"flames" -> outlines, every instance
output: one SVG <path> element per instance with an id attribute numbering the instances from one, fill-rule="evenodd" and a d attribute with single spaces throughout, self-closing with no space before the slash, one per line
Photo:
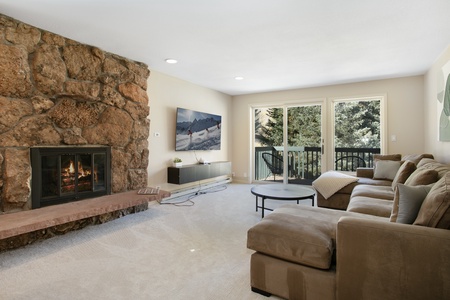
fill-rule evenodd
<path id="1" fill-rule="evenodd" d="M 61 174 L 60 172 L 61 192 L 64 193 L 69 193 L 78 192 L 91 191 L 96 188 L 96 187 L 99 182 L 97 166 L 96 165 L 92 166 L 90 157 L 87 157 L 83 160 L 81 156 L 77 157 L 73 156 L 69 158 L 61 160 Z"/>
<path id="2" fill-rule="evenodd" d="M 91 170 L 89 169 L 84 169 L 80 161 L 79 161 L 77 165 L 78 177 L 79 179 L 87 176 L 91 175 Z M 75 165 L 73 161 L 71 159 L 70 162 L 69 167 L 65 169 L 67 175 L 72 176 L 75 174 Z"/>

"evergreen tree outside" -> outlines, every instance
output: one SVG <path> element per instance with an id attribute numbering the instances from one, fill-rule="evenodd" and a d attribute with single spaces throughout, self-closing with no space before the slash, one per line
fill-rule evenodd
<path id="1" fill-rule="evenodd" d="M 288 146 L 320 147 L 321 141 L 321 107 L 318 105 L 310 105 L 312 106 L 288 107 Z M 260 109 L 255 110 L 255 138 L 260 146 L 283 146 L 283 108 L 269 108 L 265 111 Z"/>
<path id="2" fill-rule="evenodd" d="M 255 119 L 259 123 L 256 129 L 257 133 L 255 136 L 256 141 L 262 146 L 283 146 L 283 108 L 269 108 L 265 110 L 255 110 Z"/>
<path id="3" fill-rule="evenodd" d="M 352 148 L 380 148 L 380 100 L 372 100 L 370 101 L 346 101 L 335 103 L 335 147 Z"/>
<path id="4" fill-rule="evenodd" d="M 288 108 L 288 145 L 293 146 L 316 147 L 320 147 L 321 143 L 321 105 L 312 105 L 308 106 L 292 107 Z"/>

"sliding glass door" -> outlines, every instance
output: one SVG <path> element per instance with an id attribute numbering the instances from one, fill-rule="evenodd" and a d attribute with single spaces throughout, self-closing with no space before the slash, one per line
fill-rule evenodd
<path id="1" fill-rule="evenodd" d="M 290 183 L 309 184 L 321 174 L 322 160 L 322 104 L 311 104 L 306 105 L 287 107 L 287 157 L 288 163 L 287 167 L 289 171 L 287 175 L 288 181 Z"/>
<path id="2" fill-rule="evenodd" d="M 386 95 L 365 97 L 331 98 L 327 100 L 304 103 L 299 103 L 274 106 L 264 106 L 252 108 L 254 127 L 253 146 L 254 180 L 291 183 L 309 184 L 323 172 L 330 170 L 353 172 L 359 167 L 371 167 L 373 163 L 373 154 L 380 153 L 386 153 Z"/>
<path id="3" fill-rule="evenodd" d="M 322 160 L 322 103 L 314 104 L 272 107 L 253 108 L 254 126 L 254 172 L 256 181 L 267 181 L 302 184 L 309 184 L 321 174 Z"/>

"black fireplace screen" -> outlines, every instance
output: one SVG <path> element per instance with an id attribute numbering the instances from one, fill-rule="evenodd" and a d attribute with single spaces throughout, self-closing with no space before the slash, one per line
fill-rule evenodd
<path id="1" fill-rule="evenodd" d="M 111 190 L 110 177 L 110 147 L 88 147 L 72 148 L 61 147 L 59 148 L 31 148 L 32 175 L 32 208 L 34 208 L 84 199 L 103 195 L 110 194 Z"/>

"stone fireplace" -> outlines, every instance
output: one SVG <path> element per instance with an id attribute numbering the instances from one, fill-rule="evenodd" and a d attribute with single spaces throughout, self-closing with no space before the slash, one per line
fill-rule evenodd
<path id="1" fill-rule="evenodd" d="M 149 107 L 147 92 L 147 80 L 150 74 L 147 65 L 63 37 L 29 25 L 0 14 L 0 213 L 27 210 L 37 206 L 33 197 L 36 181 L 53 180 L 43 171 L 31 166 L 35 149 L 45 150 L 60 148 L 74 150 L 68 156 L 63 153 L 61 158 L 48 158 L 48 165 L 60 163 L 59 172 L 64 172 L 65 165 L 73 159 L 74 174 L 59 174 L 52 193 L 78 192 L 82 194 L 87 185 L 91 190 L 104 190 L 92 180 L 96 166 L 95 153 L 86 154 L 85 149 L 109 149 L 110 179 L 104 178 L 105 184 L 110 186 L 111 193 L 123 192 L 147 186 L 148 138 L 150 123 L 148 119 Z M 77 183 L 76 187 L 62 184 L 63 179 Z M 80 176 L 81 171 L 92 175 Z M 56 202 L 68 200 L 63 197 Z M 31 175 L 40 172 L 37 178 Z M 104 186 L 107 194 L 109 187 Z"/>

